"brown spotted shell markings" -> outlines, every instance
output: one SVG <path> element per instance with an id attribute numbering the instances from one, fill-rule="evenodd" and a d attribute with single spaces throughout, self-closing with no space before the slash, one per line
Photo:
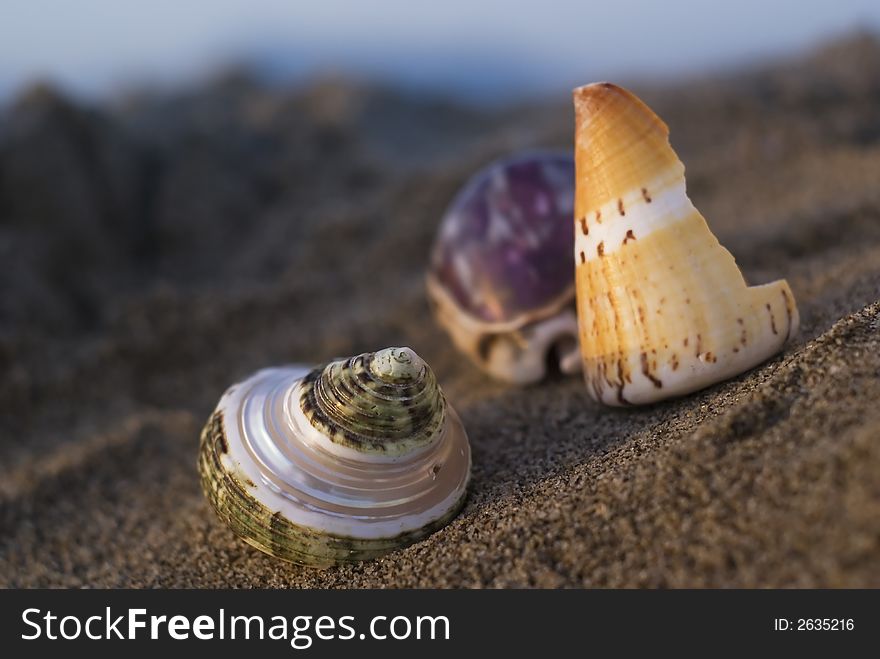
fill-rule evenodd
<path id="1" fill-rule="evenodd" d="M 668 126 L 635 95 L 610 83 L 597 83 L 575 89 L 576 130 L 575 257 L 579 336 L 587 386 L 594 399 L 610 405 L 644 404 L 691 392 L 739 374 L 770 358 L 797 330 L 799 319 L 794 297 L 785 280 L 749 288 L 730 253 L 720 244 L 686 194 L 684 168 L 668 141 Z"/>

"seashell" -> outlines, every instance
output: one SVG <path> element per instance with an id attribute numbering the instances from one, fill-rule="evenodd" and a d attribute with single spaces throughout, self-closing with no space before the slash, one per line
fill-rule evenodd
<path id="1" fill-rule="evenodd" d="M 569 259 L 574 240 L 571 225 L 574 190 L 574 164 L 570 155 L 552 152 L 531 152 L 496 161 L 474 175 L 454 199 L 443 218 L 431 254 L 426 286 L 437 319 L 450 335 L 455 345 L 487 373 L 500 380 L 520 384 L 540 381 L 546 374 L 550 358 L 558 362 L 560 371 L 569 374 L 581 370 L 577 344 L 577 321 L 574 309 L 574 270 Z"/>
<path id="2" fill-rule="evenodd" d="M 248 543 L 271 555 L 305 565 L 322 566 L 369 559 L 420 540 L 448 523 L 463 505 L 471 464 L 469 442 L 459 417 L 445 399 L 429 366 L 408 348 L 391 348 L 332 362 L 316 369 L 299 366 L 264 369 L 226 391 L 202 432 L 199 463 L 203 492 L 220 518 Z"/>
<path id="3" fill-rule="evenodd" d="M 668 127 L 635 95 L 615 85 L 600 82 L 575 89 L 576 131 L 575 258 L 580 340 L 585 378 L 592 397 L 609 405 L 642 404 L 692 392 L 748 370 L 775 354 L 798 329 L 799 318 L 793 294 L 785 280 L 749 288 L 729 251 L 722 247 L 686 194 L 684 167 L 668 142 Z"/>

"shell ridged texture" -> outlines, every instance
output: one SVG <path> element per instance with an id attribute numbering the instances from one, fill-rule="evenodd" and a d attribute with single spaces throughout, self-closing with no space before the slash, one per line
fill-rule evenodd
<path id="1" fill-rule="evenodd" d="M 444 398 L 429 367 L 411 349 L 392 348 L 335 362 L 314 370 L 298 366 L 262 370 L 228 389 L 202 432 L 199 463 L 203 491 L 220 518 L 248 543 L 271 555 L 306 565 L 319 566 L 369 559 L 424 538 L 450 521 L 463 504 L 470 473 L 470 451 L 466 433 L 457 415 Z"/>
<path id="2" fill-rule="evenodd" d="M 720 245 L 702 216 L 686 196 L 684 167 L 669 144 L 667 127 L 644 103 L 628 91 L 604 82 L 575 89 L 576 129 L 575 259 L 580 341 L 586 379 L 591 396 L 604 403 L 616 405 L 651 402 L 694 391 L 747 370 L 777 353 L 799 325 L 794 296 L 785 280 L 749 288 L 730 253 Z"/>
<path id="3" fill-rule="evenodd" d="M 301 406 L 311 424 L 339 444 L 361 451 L 396 455 L 428 444 L 443 424 L 446 406 L 433 374 L 417 356 L 414 361 L 408 352 L 360 354 L 345 361 L 333 362 L 325 368 L 315 370 L 303 380 Z"/>

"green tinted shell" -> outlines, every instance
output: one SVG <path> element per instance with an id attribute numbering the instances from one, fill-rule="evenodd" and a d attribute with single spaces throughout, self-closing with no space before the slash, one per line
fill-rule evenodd
<path id="1" fill-rule="evenodd" d="M 408 348 L 391 348 L 334 362 L 313 370 L 297 367 L 266 369 L 228 390 L 202 432 L 199 463 L 203 491 L 220 518 L 250 544 L 271 555 L 305 565 L 320 566 L 369 559 L 420 540 L 448 523 L 463 505 L 470 472 L 470 450 L 462 424 L 445 399 L 429 366 Z"/>

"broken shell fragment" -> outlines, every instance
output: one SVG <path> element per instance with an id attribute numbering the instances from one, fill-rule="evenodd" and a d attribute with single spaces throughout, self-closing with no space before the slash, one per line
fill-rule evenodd
<path id="1" fill-rule="evenodd" d="M 574 189 L 574 164 L 570 155 L 552 152 L 533 152 L 497 161 L 475 174 L 455 198 L 443 218 L 431 254 L 426 286 L 438 321 L 450 335 L 457 347 L 494 378 L 520 385 L 538 381 L 546 376 L 548 360 L 558 361 L 560 371 L 570 374 L 581 370 L 577 344 L 577 321 L 574 309 L 574 270 L 570 257 L 574 238 L 571 226 Z"/>
<path id="2" fill-rule="evenodd" d="M 649 403 L 700 389 L 748 370 L 775 354 L 797 330 L 799 318 L 793 294 L 784 280 L 749 288 L 729 251 L 722 247 L 686 194 L 683 166 L 668 142 L 668 128 L 636 95 L 609 83 L 598 83 L 575 89 L 576 137 L 575 251 L 577 300 L 584 373 L 591 396 L 609 405 Z"/>
<path id="3" fill-rule="evenodd" d="M 370 559 L 420 540 L 448 523 L 463 505 L 472 462 L 466 433 L 455 411 L 447 403 L 429 366 L 408 348 L 391 348 L 334 362 L 315 369 L 297 366 L 262 370 L 226 391 L 202 433 L 199 466 L 203 491 L 219 517 L 249 544 L 271 555 L 305 565 L 320 566 Z"/>

